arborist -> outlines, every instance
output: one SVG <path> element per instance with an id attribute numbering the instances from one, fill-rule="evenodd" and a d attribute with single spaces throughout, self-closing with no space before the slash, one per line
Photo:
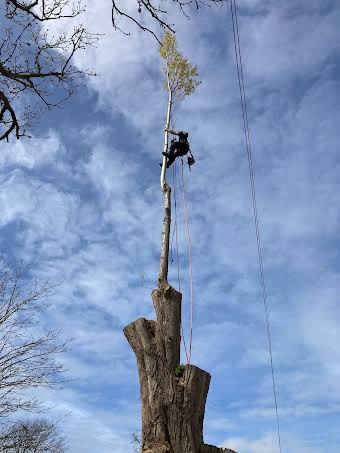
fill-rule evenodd
<path id="1" fill-rule="evenodd" d="M 174 161 L 175 161 L 176 157 L 183 156 L 190 152 L 191 157 L 188 157 L 188 162 L 189 168 L 195 162 L 190 150 L 188 139 L 188 133 L 181 131 L 177 132 L 173 130 L 167 128 L 164 130 L 170 133 L 170 134 L 178 136 L 178 140 L 172 139 L 170 147 L 168 152 L 163 152 L 162 154 L 167 157 L 167 168 L 169 168 Z"/>

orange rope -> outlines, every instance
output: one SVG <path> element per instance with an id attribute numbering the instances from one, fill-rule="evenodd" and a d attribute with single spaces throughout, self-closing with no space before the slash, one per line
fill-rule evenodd
<path id="1" fill-rule="evenodd" d="M 193 285 L 192 266 L 191 243 L 189 225 L 189 219 L 187 206 L 185 194 L 184 175 L 183 168 L 183 159 L 181 159 L 182 163 L 181 173 L 182 177 L 182 192 L 184 208 L 185 214 L 186 228 L 188 243 L 189 268 L 190 274 L 190 341 L 189 352 L 188 365 L 190 365 L 192 351 L 193 325 L 193 307 L 194 303 L 193 292 Z"/>
<path id="2" fill-rule="evenodd" d="M 176 189 L 176 169 L 175 164 L 176 166 L 176 162 L 175 160 L 173 167 L 173 179 L 174 195 L 175 215 L 175 226 L 174 231 L 176 235 L 175 237 L 176 239 L 176 255 L 177 267 L 178 287 L 178 291 L 180 292 L 181 290 L 181 286 L 180 273 L 179 264 L 178 247 L 178 243 L 177 222 L 177 210 Z"/>
<path id="3" fill-rule="evenodd" d="M 176 250 L 177 274 L 178 276 L 178 291 L 181 292 L 181 283 L 180 272 L 179 261 L 178 244 L 178 240 L 177 219 L 177 210 L 176 189 L 176 160 L 173 165 L 173 178 L 174 196 L 175 214 L 175 218 Z M 187 360 L 188 363 L 189 361 L 185 339 L 184 335 L 182 321 L 181 323 L 181 336 L 183 340 L 184 347 Z"/>

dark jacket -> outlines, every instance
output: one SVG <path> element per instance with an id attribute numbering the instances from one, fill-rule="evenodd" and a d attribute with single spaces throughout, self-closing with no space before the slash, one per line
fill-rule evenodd
<path id="1" fill-rule="evenodd" d="M 187 143 L 188 141 L 188 134 L 187 132 L 179 131 L 178 134 L 178 140 L 179 142 L 183 142 Z"/>

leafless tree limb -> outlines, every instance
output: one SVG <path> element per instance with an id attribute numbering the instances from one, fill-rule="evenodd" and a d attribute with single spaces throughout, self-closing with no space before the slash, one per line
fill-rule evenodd
<path id="1" fill-rule="evenodd" d="M 7 139 L 13 130 L 15 129 L 16 137 L 19 138 L 19 126 L 17 118 L 9 100 L 5 94 L 0 89 L 0 99 L 1 103 L 0 104 L 1 108 L 0 115 L 0 123 L 4 124 L 6 131 L 1 135 L 0 133 L 0 140 Z M 4 116 L 8 110 L 10 116 L 10 120 L 4 120 Z"/>
<path id="2" fill-rule="evenodd" d="M 29 14 L 35 19 L 39 21 L 56 20 L 63 18 L 73 18 L 85 11 L 85 10 L 82 6 L 80 1 L 72 4 L 71 9 L 69 9 L 70 4 L 69 0 L 63 0 L 51 2 L 44 0 L 37 0 L 27 3 L 14 0 L 7 0 L 7 11 L 6 16 L 11 19 L 15 17 L 19 11 Z M 63 13 L 68 8 L 70 13 Z"/>
<path id="3" fill-rule="evenodd" d="M 0 451 L 5 453 L 64 453 L 67 451 L 65 439 L 61 432 L 59 425 L 59 421 L 53 421 L 45 419 L 39 419 L 37 420 L 27 420 L 9 424 L 7 424 L 0 428 Z"/>
<path id="4" fill-rule="evenodd" d="M 139 433 L 131 433 L 130 436 L 130 441 L 133 449 L 133 453 L 141 453 L 142 449 L 142 445 L 141 436 Z"/>
<path id="5" fill-rule="evenodd" d="M 136 8 L 139 14 L 145 13 L 150 17 L 160 26 L 163 31 L 169 31 L 174 32 L 174 25 L 167 22 L 167 15 L 170 8 L 177 6 L 182 13 L 189 19 L 188 11 L 192 6 L 198 10 L 203 6 L 208 6 L 208 7 L 219 4 L 220 5 L 229 1 L 227 0 L 163 0 L 165 7 L 156 6 L 154 0 L 136 0 Z M 134 23 L 141 29 L 149 33 L 159 42 L 161 42 L 155 31 L 143 25 L 141 20 L 128 13 L 119 6 L 120 3 L 124 3 L 124 0 L 112 0 L 112 22 L 114 29 L 118 30 L 127 35 L 131 35 L 125 31 L 118 25 L 120 16 L 121 17 L 125 18 Z"/>
<path id="6" fill-rule="evenodd" d="M 58 106 L 72 95 L 77 86 L 84 80 L 84 76 L 93 74 L 89 71 L 82 71 L 73 64 L 75 54 L 94 43 L 98 39 L 98 35 L 89 34 L 83 25 L 77 25 L 69 32 L 54 34 L 50 28 L 42 23 L 58 20 L 69 20 L 83 13 L 84 9 L 79 0 L 75 3 L 70 0 L 34 0 L 29 1 L 17 0 L 6 0 L 6 6 L 0 9 L 0 19 L 4 25 L 0 31 L 0 140 L 8 140 L 13 131 L 18 139 L 21 135 L 27 135 L 26 131 L 34 124 L 42 109 L 51 109 Z"/>
<path id="7" fill-rule="evenodd" d="M 0 418 L 21 410 L 30 411 L 30 412 L 39 410 L 39 401 L 24 395 L 24 390 L 40 387 L 54 387 L 60 385 L 62 374 L 64 370 L 63 366 L 56 360 L 56 356 L 65 350 L 66 343 L 59 340 L 60 332 L 52 330 L 43 332 L 39 325 L 39 316 L 46 307 L 46 298 L 52 294 L 54 287 L 47 282 L 39 285 L 35 282 L 29 286 L 25 283 L 22 265 L 14 274 L 8 267 L 4 259 L 0 256 Z"/>

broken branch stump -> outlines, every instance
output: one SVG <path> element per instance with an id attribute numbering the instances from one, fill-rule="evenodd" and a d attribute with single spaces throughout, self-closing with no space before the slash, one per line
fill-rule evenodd
<path id="1" fill-rule="evenodd" d="M 180 362 L 180 355 L 181 305 L 182 295 L 173 288 L 168 285 L 152 291 L 152 297 L 157 319 L 156 321 L 140 318 L 125 327 L 124 333 L 136 357 L 139 375 L 142 409 L 142 453 L 236 453 L 232 450 L 220 448 L 204 444 L 203 437 L 203 424 L 206 401 L 211 377 L 207 372 L 193 365 L 187 365 L 181 378 L 175 375 L 175 368 Z"/>

